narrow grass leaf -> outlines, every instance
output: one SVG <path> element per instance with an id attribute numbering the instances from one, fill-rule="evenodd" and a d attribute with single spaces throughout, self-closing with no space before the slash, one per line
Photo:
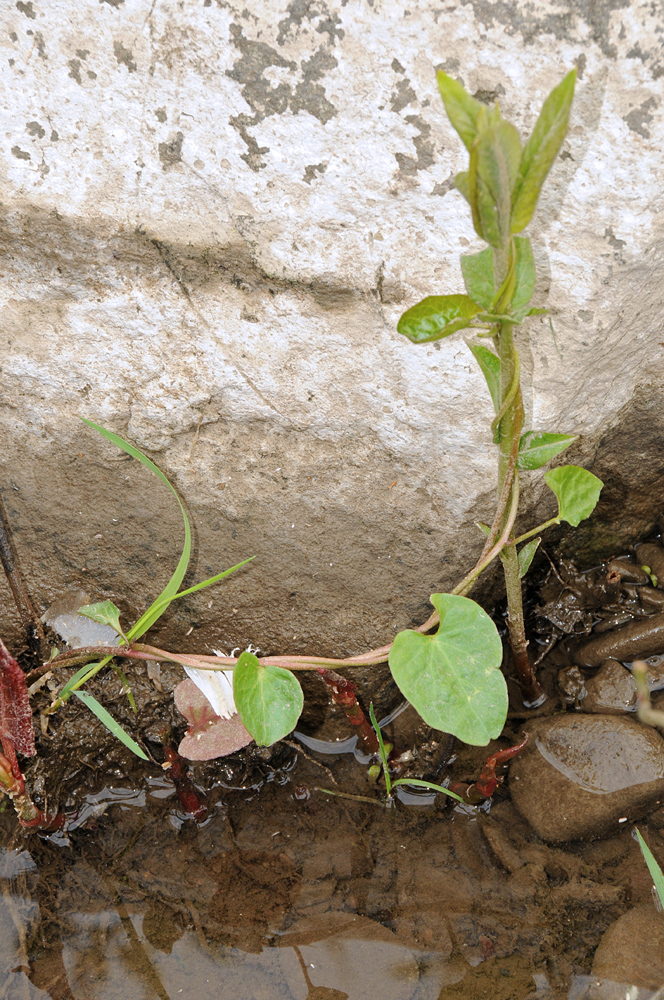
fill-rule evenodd
<path id="1" fill-rule="evenodd" d="M 662 907 L 664 910 L 664 874 L 645 841 L 637 828 L 635 828 L 637 839 L 651 876 Z"/>
<path id="2" fill-rule="evenodd" d="M 138 757 L 146 761 L 149 759 L 144 752 L 122 727 L 117 723 L 104 707 L 88 692 L 76 690 L 74 693 L 79 700 L 85 704 L 110 732 Z"/>
<path id="3" fill-rule="evenodd" d="M 110 665 L 120 680 L 125 694 L 134 713 L 137 714 L 137 707 L 133 691 L 125 674 L 115 662 Z"/>
<path id="4" fill-rule="evenodd" d="M 444 794 L 462 803 L 465 801 L 461 796 L 445 787 L 422 779 L 401 778 L 396 780 L 392 783 L 392 787 L 401 786 L 413 786 L 420 787 Z"/>
<path id="5" fill-rule="evenodd" d="M 157 599 L 152 606 L 155 609 L 161 609 L 163 604 L 164 608 L 174 600 L 194 593 L 222 580 L 240 568 L 252 561 L 256 557 L 249 557 L 238 564 L 212 577 L 198 583 L 191 587 L 177 593 L 171 597 Z"/>
<path id="6" fill-rule="evenodd" d="M 184 542 L 182 552 L 176 568 L 167 584 L 157 598 L 126 635 L 130 640 L 139 638 L 155 624 L 168 605 L 161 603 L 166 598 L 171 599 L 176 595 L 186 573 L 191 553 L 191 527 L 184 506 L 176 490 L 162 471 L 139 450 L 114 433 L 87 419 L 83 418 L 84 422 L 126 453 L 137 460 L 163 482 L 176 499 L 182 515 L 184 527 Z"/>

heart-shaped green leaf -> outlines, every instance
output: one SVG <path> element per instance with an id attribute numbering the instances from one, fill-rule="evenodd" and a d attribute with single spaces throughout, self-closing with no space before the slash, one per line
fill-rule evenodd
<path id="1" fill-rule="evenodd" d="M 471 299 L 487 310 L 491 310 L 495 297 L 494 271 L 493 264 L 493 254 L 489 247 L 479 253 L 470 255 L 461 255 L 461 268 L 466 290 Z"/>
<path id="2" fill-rule="evenodd" d="M 517 179 L 512 192 L 512 232 L 519 232 L 527 226 L 533 214 L 542 185 L 555 159 L 567 131 L 570 111 L 574 93 L 576 70 L 572 70 L 551 93 L 545 101 L 532 134 L 525 146 L 522 155 Z"/>
<path id="3" fill-rule="evenodd" d="M 440 616 L 440 627 L 434 635 L 424 635 L 411 629 L 397 634 L 389 655 L 389 663 L 392 674 L 400 690 L 427 723 L 437 729 L 455 735 L 467 744 L 484 745 L 500 734 L 505 722 L 508 704 L 506 683 L 501 671 L 502 644 L 493 621 L 479 605 L 467 598 L 446 594 L 433 594 L 430 599 Z"/>
<path id="4" fill-rule="evenodd" d="M 545 482 L 557 497 L 559 506 L 559 518 L 575 526 L 590 515 L 597 504 L 603 484 L 601 480 L 585 469 L 572 465 L 557 467 L 545 474 Z"/>
<path id="5" fill-rule="evenodd" d="M 259 745 L 268 746 L 283 738 L 294 729 L 303 708 L 303 694 L 299 682 L 291 671 L 272 665 L 262 665 L 256 656 L 246 651 L 241 654 L 234 669 L 233 686 L 234 700 L 244 726 Z"/>
<path id="6" fill-rule="evenodd" d="M 541 541 L 541 537 L 536 537 L 527 542 L 518 552 L 518 557 L 519 577 L 522 578 L 527 574 L 537 549 Z"/>
<path id="7" fill-rule="evenodd" d="M 534 470 L 540 468 L 571 445 L 577 437 L 573 435 L 555 434 L 531 431 L 523 435 L 520 440 L 517 467 L 523 470 Z"/>
<path id="8" fill-rule="evenodd" d="M 435 341 L 471 325 L 471 319 L 480 311 L 480 307 L 468 296 L 460 295 L 429 296 L 405 312 L 401 317 L 397 325 L 398 332 L 406 336 L 414 343 L 423 343 Z"/>
<path id="9" fill-rule="evenodd" d="M 500 359 L 488 348 L 481 344 L 477 344 L 467 343 L 470 349 L 478 363 L 485 378 L 491 396 L 495 411 L 498 411 L 500 404 Z"/>

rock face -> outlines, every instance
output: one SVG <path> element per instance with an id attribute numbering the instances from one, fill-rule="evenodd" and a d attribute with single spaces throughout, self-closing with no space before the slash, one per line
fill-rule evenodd
<path id="1" fill-rule="evenodd" d="M 622 823 L 637 819 L 656 807 L 664 796 L 664 739 L 655 731 L 623 716 L 578 715 L 559 716 L 537 722 L 527 727 L 531 737 L 529 746 L 511 765 L 509 784 L 514 804 L 542 838 L 553 843 L 606 836 L 615 832 Z"/>
<path id="2" fill-rule="evenodd" d="M 664 916 L 656 912 L 653 906 L 639 906 L 625 913 L 607 929 L 595 953 L 591 972 L 600 979 L 637 986 L 645 990 L 658 990 L 664 982 Z"/>
<path id="3" fill-rule="evenodd" d="M 398 315 L 424 295 L 462 290 L 458 253 L 478 249 L 465 203 L 452 184 L 467 155 L 445 119 L 433 69 L 441 66 L 530 132 L 543 98 L 573 63 L 580 73 L 571 129 L 531 230 L 539 277 L 536 304 L 553 310 L 555 339 L 546 316 L 518 333 L 529 426 L 586 435 L 569 456 L 607 479 L 600 546 L 653 523 L 661 490 L 657 450 L 664 422 L 661 403 L 662 217 L 658 210 L 662 140 L 661 14 L 647 0 L 535 1 L 527 6 L 456 0 L 444 6 L 263 0 L 248 10 L 214 0 L 182 5 L 175 0 L 32 0 L 2 5 L 0 39 L 8 83 L 3 100 L 2 181 L 3 318 L 0 345 L 3 491 L 29 581 L 41 606 L 66 586 L 123 594 L 133 614 L 167 581 L 181 541 L 177 515 L 143 470 L 121 462 L 75 418 L 81 413 L 151 450 L 185 495 L 198 527 L 199 577 L 257 553 L 261 560 L 210 595 L 173 609 L 171 631 L 195 625 L 199 641 L 345 652 L 376 643 L 427 612 L 425 598 L 463 576 L 481 543 L 473 522 L 487 519 L 494 478 L 490 401 L 481 377 L 459 337 L 417 349 L 395 334 Z M 531 515 L 551 516 L 551 499 L 537 476 Z M 4 610 L 0 626 L 5 633 L 14 613 Z"/>

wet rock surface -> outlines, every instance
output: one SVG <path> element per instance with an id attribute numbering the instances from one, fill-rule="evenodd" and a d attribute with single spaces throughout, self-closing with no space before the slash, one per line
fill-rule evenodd
<path id="1" fill-rule="evenodd" d="M 554 843 L 607 836 L 619 829 L 620 821 L 629 822 L 655 808 L 664 797 L 664 740 L 657 732 L 630 719 L 617 716 L 571 714 L 543 720 L 527 725 L 531 743 L 512 765 L 509 782 L 513 802 L 541 838 Z"/>
<path id="2" fill-rule="evenodd" d="M 618 660 L 610 659 L 603 663 L 596 675 L 585 682 L 585 696 L 579 701 L 582 712 L 602 714 L 614 714 L 635 711 L 637 692 L 635 681 L 629 671 Z"/>
<path id="3" fill-rule="evenodd" d="M 664 915 L 657 912 L 653 906 L 643 905 L 628 911 L 609 927 L 602 938 L 594 956 L 592 973 L 600 979 L 632 985 L 648 990 L 656 990 L 664 985 Z"/>
<path id="4" fill-rule="evenodd" d="M 571 652 L 578 665 L 590 667 L 599 667 L 608 657 L 623 661 L 632 661 L 664 653 L 664 612 L 654 614 L 644 619 L 632 622 L 622 627 L 581 642 Z"/>

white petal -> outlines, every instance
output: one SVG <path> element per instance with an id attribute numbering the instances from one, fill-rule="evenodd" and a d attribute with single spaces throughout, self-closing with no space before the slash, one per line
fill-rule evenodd
<path id="1" fill-rule="evenodd" d="M 215 713 L 222 718 L 228 719 L 237 712 L 233 695 L 233 671 L 212 671 L 184 666 L 184 671 L 209 701 Z"/>

